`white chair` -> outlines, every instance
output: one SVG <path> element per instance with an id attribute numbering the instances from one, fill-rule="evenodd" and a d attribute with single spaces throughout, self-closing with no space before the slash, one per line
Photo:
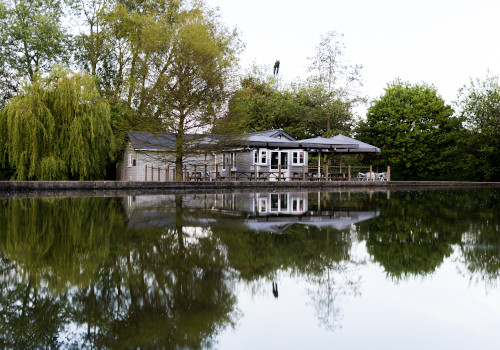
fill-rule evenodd
<path id="1" fill-rule="evenodd" d="M 387 181 L 387 172 L 384 172 L 380 173 L 374 173 L 375 178 L 374 176 L 375 181 Z"/>
<path id="2" fill-rule="evenodd" d="M 367 181 L 368 179 L 369 173 L 363 173 L 359 172 L 357 175 L 358 180 L 361 181 Z"/>

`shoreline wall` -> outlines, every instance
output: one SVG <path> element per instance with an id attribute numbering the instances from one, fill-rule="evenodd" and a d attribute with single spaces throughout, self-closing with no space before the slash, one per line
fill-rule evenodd
<path id="1" fill-rule="evenodd" d="M 500 187 L 500 182 L 465 182 L 443 181 L 393 181 L 389 182 L 373 181 L 293 181 L 271 182 L 189 182 L 161 182 L 95 181 L 0 181 L 0 197 L 8 197 L 20 194 L 24 195 L 33 194 L 56 194 L 79 195 L 117 195 L 131 193 L 138 194 L 142 193 L 149 194 L 153 193 L 214 192 L 252 191 L 259 190 L 271 191 L 294 190 L 335 190 L 342 189 L 363 191 L 372 190 L 450 188 L 485 187 Z"/>

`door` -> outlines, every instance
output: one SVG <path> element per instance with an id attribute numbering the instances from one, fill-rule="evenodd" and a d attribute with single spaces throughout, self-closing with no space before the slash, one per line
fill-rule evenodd
<path id="1" fill-rule="evenodd" d="M 281 164 L 281 171 L 282 181 L 289 178 L 289 169 L 288 165 L 289 161 L 289 151 L 271 151 L 271 166 L 270 168 L 272 173 L 275 173 L 268 179 L 273 181 L 278 180 L 279 176 L 278 177 L 278 172 Z"/>

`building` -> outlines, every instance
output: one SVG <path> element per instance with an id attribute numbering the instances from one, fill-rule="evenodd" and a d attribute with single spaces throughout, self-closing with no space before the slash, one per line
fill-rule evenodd
<path id="1" fill-rule="evenodd" d="M 233 180 L 242 181 L 283 181 L 312 179 L 321 176 L 319 164 L 315 173 L 309 173 L 308 160 L 309 153 L 323 154 L 328 153 L 355 153 L 359 146 L 353 139 L 343 140 L 318 138 L 303 140 L 297 140 L 282 130 L 270 130 L 234 136 L 188 134 L 184 136 L 184 153 L 182 175 L 182 179 L 176 179 L 175 163 L 176 135 L 163 133 L 129 132 L 127 145 L 124 154 L 124 162 L 117 165 L 117 179 L 124 181 L 175 181 L 179 180 L 190 181 L 196 180 L 203 181 L 229 181 Z M 373 146 L 373 152 L 381 151 Z"/>

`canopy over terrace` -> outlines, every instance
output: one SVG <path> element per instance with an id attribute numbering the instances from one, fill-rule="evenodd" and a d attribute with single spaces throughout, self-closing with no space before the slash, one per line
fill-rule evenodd
<path id="1" fill-rule="evenodd" d="M 339 148 L 338 152 L 353 153 L 380 153 L 381 149 L 377 147 L 363 142 L 350 137 L 349 137 L 339 134 L 328 139 L 337 142 L 343 142 L 356 144 L 358 146 L 355 150 L 347 149 L 347 151 L 344 151 L 340 149 Z"/>
<path id="2" fill-rule="evenodd" d="M 370 153 L 381 152 L 380 148 L 376 147 L 355 139 L 340 134 L 330 138 L 317 137 L 298 141 L 300 143 L 310 148 L 310 152 L 314 153 L 318 152 L 318 177 L 322 171 L 320 170 L 321 164 L 321 153 L 340 153 L 338 154 L 347 153 Z M 340 165 L 340 172 L 342 172 L 342 168 Z"/>
<path id="3" fill-rule="evenodd" d="M 357 143 L 348 141 L 340 140 L 335 140 L 328 138 L 318 137 L 313 138 L 305 139 L 297 141 L 302 147 L 307 148 L 314 152 L 316 150 L 323 152 L 337 152 L 342 150 L 344 152 L 349 152 L 350 149 L 352 152 L 359 147 Z"/>

